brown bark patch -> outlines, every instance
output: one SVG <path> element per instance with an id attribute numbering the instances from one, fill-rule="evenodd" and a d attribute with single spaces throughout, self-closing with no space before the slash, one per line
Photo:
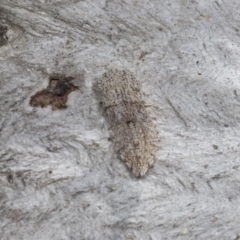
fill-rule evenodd
<path id="1" fill-rule="evenodd" d="M 74 91 L 80 88 L 72 84 L 73 77 L 52 77 L 49 79 L 49 83 L 47 88 L 40 91 L 31 97 L 30 101 L 30 105 L 33 107 L 45 107 L 52 104 L 53 110 L 58 109 L 63 109 L 68 108 L 66 104 L 68 99 L 68 95 L 73 91 Z"/>

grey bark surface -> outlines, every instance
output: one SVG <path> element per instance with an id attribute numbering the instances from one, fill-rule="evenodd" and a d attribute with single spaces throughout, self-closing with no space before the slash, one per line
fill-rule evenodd
<path id="1" fill-rule="evenodd" d="M 221 1 L 144 0 L 114 1 L 100 0 L 93 1 L 61 0 L 54 1 L 44 0 L 0 0 L 0 111 L 0 240 L 14 239 L 18 240 L 119 239 L 127 240 L 192 239 L 240 239 L 240 174 L 239 144 L 240 96 L 239 70 L 240 38 L 240 1 Z M 143 178 L 136 178 L 127 168 L 116 153 L 109 134 L 109 126 L 106 122 L 94 85 L 109 68 L 131 71 L 141 84 L 143 96 L 159 133 L 160 145 L 154 165 Z M 28 104 L 32 95 L 48 86 L 49 77 L 55 74 L 74 77 L 74 84 L 80 88 L 69 95 L 66 110 L 53 110 L 50 106 L 45 108 L 33 108 Z"/>

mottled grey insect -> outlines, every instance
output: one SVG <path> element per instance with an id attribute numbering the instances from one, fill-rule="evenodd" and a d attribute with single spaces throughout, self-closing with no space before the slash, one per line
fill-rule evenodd
<path id="1" fill-rule="evenodd" d="M 98 82 L 98 86 L 101 92 L 104 107 L 105 107 L 109 123 L 111 128 L 112 136 L 116 149 L 127 166 L 132 169 L 133 173 L 137 176 L 144 176 L 150 166 L 154 163 L 158 140 L 157 132 L 153 123 L 147 113 L 142 97 L 141 89 L 139 84 L 133 75 L 127 71 L 121 71 L 116 69 L 112 69 L 105 73 Z"/>

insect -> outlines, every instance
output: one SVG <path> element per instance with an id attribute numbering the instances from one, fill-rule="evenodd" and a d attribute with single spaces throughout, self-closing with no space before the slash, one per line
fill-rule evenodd
<path id="1" fill-rule="evenodd" d="M 141 87 L 131 72 L 114 69 L 107 71 L 98 82 L 98 86 L 100 90 L 103 103 L 107 116 L 116 150 L 117 150 L 121 158 L 136 176 L 140 177 L 145 175 L 149 167 L 153 165 L 157 149 L 158 135 L 155 126 L 152 121 L 147 112 L 142 97 Z"/>

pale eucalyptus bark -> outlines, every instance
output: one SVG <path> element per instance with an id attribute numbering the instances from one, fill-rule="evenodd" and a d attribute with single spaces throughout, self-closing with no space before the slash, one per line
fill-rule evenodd
<path id="1" fill-rule="evenodd" d="M 240 110 L 239 59 L 240 2 L 236 0 L 230 1 L 135 0 L 123 1 L 111 0 L 82 1 L 66 0 L 0 0 L 0 111 L 0 240 L 13 240 L 120 239 L 128 240 L 195 239 L 238 239 L 240 235 L 239 187 L 240 183 L 239 144 Z M 109 134 L 109 126 L 106 122 L 98 94 L 94 89 L 95 84 L 109 68 L 128 70 L 133 73 L 142 88 L 144 103 L 151 105 L 148 109 L 159 133 L 160 145 L 154 166 L 143 179 L 134 178 L 123 162 L 119 161 Z M 53 111 L 51 107 L 41 108 L 29 106 L 30 97 L 48 86 L 49 78 L 54 75 L 72 77 L 74 84 L 80 89 L 69 94 L 66 109 Z"/>

